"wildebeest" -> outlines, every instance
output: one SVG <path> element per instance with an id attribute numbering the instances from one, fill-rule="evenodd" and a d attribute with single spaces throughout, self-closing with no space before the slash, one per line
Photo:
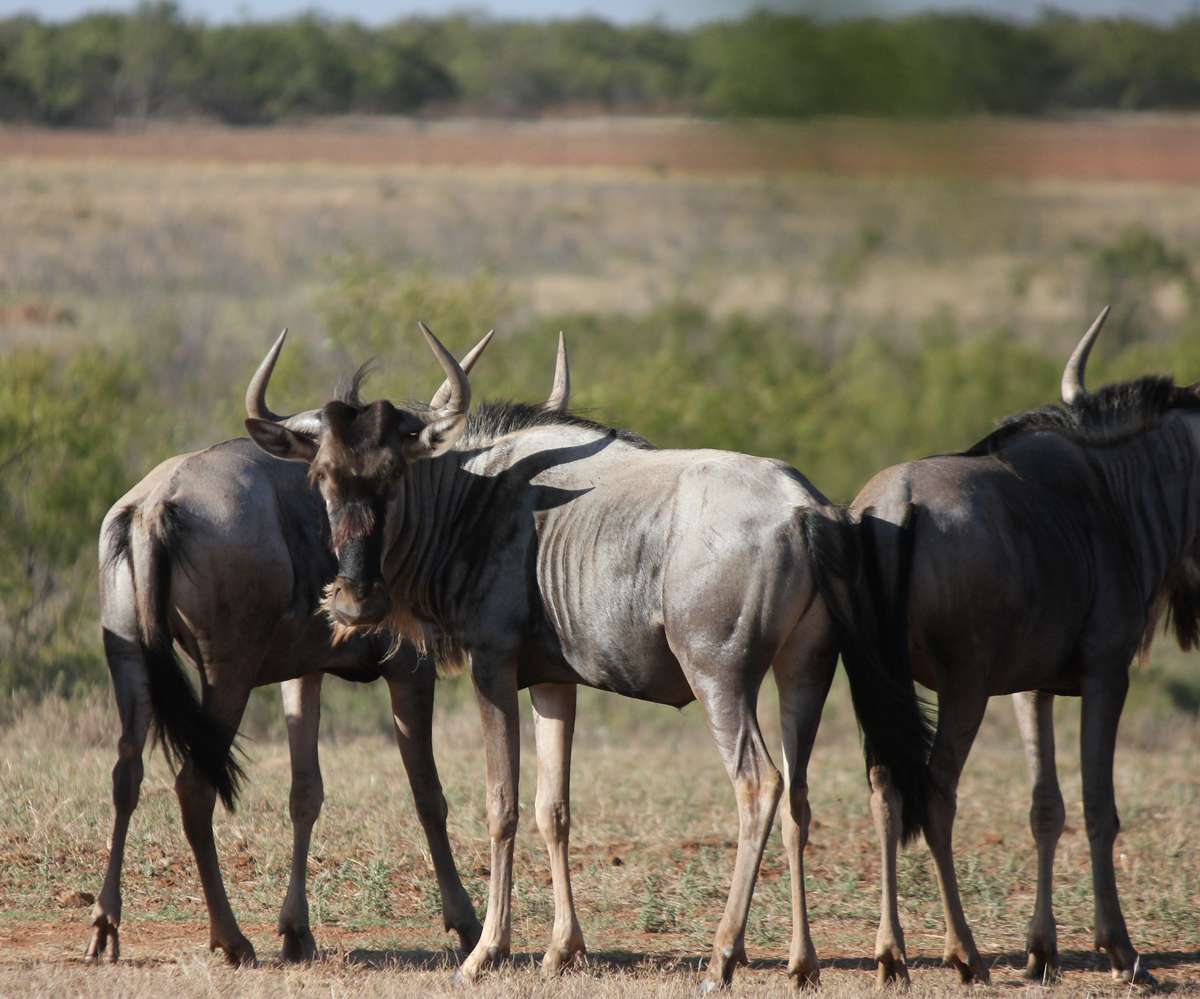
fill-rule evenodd
<path id="1" fill-rule="evenodd" d="M 707 987 L 725 984 L 745 957 L 744 930 L 757 870 L 783 784 L 764 745 L 755 711 L 763 675 L 773 666 L 779 688 L 788 786 L 783 831 L 791 865 L 794 920 L 789 972 L 797 983 L 816 980 L 818 967 L 807 928 L 801 854 L 807 835 L 806 764 L 840 645 L 872 761 L 893 767 L 912 827 L 919 825 L 924 793 L 927 726 L 908 677 L 886 673 L 873 648 L 839 623 L 868 616 L 868 588 L 858 575 L 854 533 L 844 518 L 800 473 L 780 462 L 720 451 L 655 450 L 632 435 L 568 414 L 481 413 L 469 419 L 470 385 L 464 372 L 430 331 L 421 329 L 454 389 L 443 407 L 433 409 L 342 397 L 323 406 L 315 433 L 252 417 L 246 425 L 256 443 L 278 457 L 305 462 L 325 499 L 340 567 L 325 604 L 332 618 L 347 628 L 386 626 L 394 634 L 441 643 L 444 654 L 469 659 L 484 731 L 491 858 L 489 902 L 481 939 L 458 972 L 468 980 L 509 952 L 512 861 L 517 818 L 517 690 L 531 684 L 585 685 L 674 706 L 700 700 L 737 797 L 739 837 L 731 888 L 708 968 Z M 556 771 L 563 798 L 539 798 L 537 814 L 553 860 L 556 912 L 548 964 L 557 968 L 582 946 L 566 880 L 567 772 L 572 714 L 553 696 L 540 703 L 539 769 Z"/>
<path id="2" fill-rule="evenodd" d="M 1053 772 L 1052 698 L 1055 693 L 1082 697 L 1082 794 L 1092 862 L 1096 948 L 1108 953 L 1115 978 L 1148 978 L 1132 946 L 1118 900 L 1112 854 L 1118 823 L 1113 790 L 1113 760 L 1117 728 L 1134 657 L 1147 650 L 1164 609 L 1183 648 L 1194 646 L 1200 626 L 1200 390 L 1151 376 L 1086 392 L 1083 377 L 1087 355 L 1107 312 L 1086 333 L 1063 374 L 1064 403 L 1009 417 L 992 433 L 963 453 L 926 458 L 887 469 L 874 477 L 851 504 L 877 557 L 893 657 L 910 660 L 914 678 L 939 693 L 938 726 L 930 761 L 931 790 L 924 830 L 936 864 L 947 928 L 944 958 L 967 980 L 988 978 L 963 913 L 955 876 L 951 840 L 958 778 L 991 695 L 1028 691 L 1016 703 L 1035 782 L 1031 821 L 1038 848 L 1038 895 L 1027 939 L 1029 977 L 1041 979 L 1057 965 L 1056 931 L 1050 903 L 1053 853 L 1063 825 L 1063 804 Z M 872 805 L 884 850 L 884 903 L 876 950 L 880 978 L 908 977 L 895 897 L 894 794 L 882 767 L 872 770 Z"/>
<path id="3" fill-rule="evenodd" d="M 231 806 L 241 772 L 232 755 L 233 737 L 252 688 L 280 681 L 293 769 L 289 807 L 294 832 L 291 878 L 278 923 L 284 959 L 310 960 L 317 950 L 309 926 L 305 875 L 310 836 L 324 797 L 317 746 L 322 678 L 326 672 L 357 681 L 387 679 L 397 740 L 438 879 L 446 928 L 456 930 L 465 951 L 478 940 L 479 922 L 455 868 L 446 832 L 446 809 L 430 745 L 435 673 L 408 643 L 393 650 L 386 635 L 359 635 L 332 647 L 329 625 L 318 607 L 326 584 L 336 575 L 324 506 L 298 466 L 275 461 L 243 437 L 166 460 L 121 498 L 106 515 L 100 538 L 101 615 L 104 643 L 122 726 L 113 781 L 115 816 L 107 874 L 94 910 L 88 958 L 119 957 L 120 879 L 128 822 L 137 802 L 143 772 L 142 751 L 150 725 L 154 722 L 169 752 L 183 763 L 176 784 L 185 830 L 196 857 L 210 919 L 210 944 L 235 964 L 254 960 L 254 949 L 240 931 L 224 891 L 210 822 L 217 793 Z M 266 407 L 265 388 L 284 338 L 282 334 L 247 390 L 247 408 L 298 427 L 315 418 L 314 413 L 278 418 Z M 569 381 L 561 344 L 549 407 L 565 408 Z M 197 703 L 173 649 L 176 642 L 201 673 L 202 697 Z M 469 370 L 491 337 L 490 332 L 462 361 Z M 435 405 L 450 391 L 445 385 L 434 397 Z"/>

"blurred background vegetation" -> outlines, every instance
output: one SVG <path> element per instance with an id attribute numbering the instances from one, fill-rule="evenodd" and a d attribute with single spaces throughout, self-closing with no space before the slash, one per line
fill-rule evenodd
<path id="1" fill-rule="evenodd" d="M 422 342 L 411 333 L 413 317 L 422 316 L 461 349 L 493 323 L 504 332 L 473 378 L 482 397 L 536 399 L 548 392 L 555 333 L 569 330 L 577 410 L 633 428 L 661 446 L 725 448 L 786 458 L 835 500 L 845 502 L 876 471 L 896 461 L 968 446 L 1004 414 L 1055 399 L 1065 352 L 1031 344 L 1002 323 L 968 331 L 945 309 L 921 322 L 907 341 L 876 329 L 833 349 L 799 330 L 790 316 L 712 315 L 700 302 L 675 301 L 636 316 L 587 312 L 548 314 L 517 322 L 514 297 L 494 275 L 482 272 L 457 281 L 418 271 L 400 275 L 382 261 L 348 253 L 331 259 L 313 302 L 324 335 L 293 335 L 272 385 L 280 407 L 308 406 L 326 398 L 336 376 L 367 356 L 383 358 L 380 394 L 424 397 L 438 379 Z M 49 692 L 82 694 L 107 682 L 96 625 L 95 537 L 105 508 L 157 461 L 178 450 L 239 434 L 244 382 L 268 336 L 250 338 L 234 365 L 227 354 L 196 353 L 181 367 L 179 343 L 171 344 L 169 316 L 156 331 L 124 332 L 119 343 L 68 353 L 49 345 L 9 346 L 0 369 L 0 420 L 8 429 L 0 466 L 0 687 L 10 692 L 5 714 Z M 1132 307 L 1119 303 L 1091 382 L 1155 371 L 1200 374 L 1200 299 L 1192 295 L 1187 315 L 1171 336 L 1148 336 Z M 1165 258 L 1180 267 L 1181 256 L 1145 232 L 1129 232 L 1092 251 L 1089 278 L 1098 305 L 1117 279 L 1123 287 L 1157 280 Z M 1192 713 L 1200 707 L 1199 686 L 1164 639 L 1141 696 Z M 273 699 L 255 709 L 261 725 L 277 713 Z M 387 723 L 382 712 L 367 727 Z"/>
<path id="2" fill-rule="evenodd" d="M 132 13 L 93 13 L 59 24 L 24 15 L 0 20 L 0 120 L 58 125 L 105 125 L 120 119 L 205 115 L 233 124 L 268 123 L 290 116 L 365 113 L 461 112 L 511 115 L 580 108 L 611 112 L 673 112 L 770 117 L 848 114 L 935 116 L 977 112 L 1029 114 L 1081 109 L 1178 109 L 1200 107 L 1200 13 L 1164 25 L 1129 17 L 1081 17 L 1048 8 L 1030 24 L 967 12 L 927 13 L 892 19 L 865 17 L 837 20 L 764 12 L 684 30 L 653 23 L 619 26 L 594 18 L 527 22 L 458 14 L 439 18 L 413 17 L 377 27 L 310 14 L 286 20 L 210 25 L 167 3 L 145 3 Z"/>

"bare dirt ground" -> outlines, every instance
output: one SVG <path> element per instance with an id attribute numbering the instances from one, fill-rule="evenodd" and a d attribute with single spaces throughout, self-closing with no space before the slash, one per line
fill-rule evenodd
<path id="1" fill-rule="evenodd" d="M 0 128 L 0 157 L 30 159 L 268 163 L 322 162 L 349 165 L 588 167 L 729 173 L 826 172 L 839 175 L 873 174 L 1002 178 L 1149 181 L 1190 184 L 1200 181 L 1200 127 L 1195 115 L 1099 115 L 1033 121 L 977 118 L 931 123 L 904 123 L 839 119 L 790 124 L 772 122 L 726 123 L 670 118 L 595 118 L 528 121 L 375 119 L 325 120 L 311 124 L 237 129 L 207 124 L 154 125 L 106 131 Z"/>
<path id="2" fill-rule="evenodd" d="M 88 935 L 89 905 L 71 893 L 97 891 L 107 855 L 109 740 L 116 740 L 107 706 L 97 700 L 82 720 L 70 713 L 34 712 L 0 737 L 0 909 L 0 994 L 101 995 L 449 994 L 456 955 L 443 931 L 426 855 L 393 747 L 382 738 L 357 737 L 323 746 L 326 804 L 315 833 L 309 872 L 313 927 L 323 957 L 312 969 L 278 966 L 274 919 L 286 885 L 289 854 L 286 747 L 272 740 L 249 744 L 251 784 L 237 813 L 217 816 L 218 844 L 231 900 L 263 964 L 234 973 L 208 954 L 204 908 L 166 769 L 157 754 L 151 761 L 127 852 L 121 966 L 87 967 L 80 958 Z M 694 991 L 724 899 L 737 831 L 731 792 L 695 708 L 682 713 L 590 694 L 582 705 L 573 787 L 572 873 L 591 960 L 559 982 L 541 983 L 536 966 L 552 920 L 548 868 L 532 817 L 533 761 L 528 741 L 524 752 L 514 908 L 514 961 L 480 985 L 478 995 L 688 995 Z M 1123 829 L 1116 848 L 1119 883 L 1131 934 L 1164 990 L 1200 994 L 1198 914 L 1200 791 L 1191 768 L 1200 744 L 1194 717 L 1134 717 L 1123 727 L 1116 778 Z M 1009 705 L 996 699 L 968 766 L 960 793 L 956 841 L 965 905 L 994 983 L 971 994 L 1007 994 L 1022 988 L 1024 927 L 1032 905 L 1035 862 L 1027 825 L 1028 786 Z M 869 960 L 878 906 L 877 861 L 854 726 L 840 693 L 826 714 L 810 773 L 815 823 L 807 860 L 814 937 L 829 994 L 866 995 L 874 982 Z M 1091 951 L 1091 889 L 1076 756 L 1078 706 L 1059 704 L 1060 769 L 1069 822 L 1057 855 L 1056 909 L 1065 973 L 1053 996 L 1127 995 L 1107 977 L 1105 958 Z M 450 832 L 463 879 L 482 911 L 488 852 L 474 710 L 460 705 L 438 717 L 437 752 L 450 806 Z M 737 995 L 781 994 L 790 921 L 785 860 L 777 832 L 768 846 L 751 915 L 747 946 L 754 965 L 735 980 Z M 928 855 L 923 845 L 904 852 L 901 867 L 902 904 L 916 995 L 960 994 L 955 973 L 940 967 L 942 920 Z"/>

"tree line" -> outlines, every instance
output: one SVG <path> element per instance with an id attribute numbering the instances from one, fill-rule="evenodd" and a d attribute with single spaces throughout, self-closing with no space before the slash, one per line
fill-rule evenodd
<path id="1" fill-rule="evenodd" d="M 93 13 L 60 23 L 22 15 L 0 20 L 0 120 L 60 126 L 105 126 L 117 120 L 202 115 L 233 124 L 268 123 L 296 115 L 433 113 L 534 114 L 557 108 L 585 108 L 609 112 L 679 112 L 735 116 L 800 117 L 821 114 L 931 116 L 981 112 L 1031 114 L 1077 109 L 1195 108 L 1200 105 L 1200 12 L 1165 25 L 1131 18 L 1084 18 L 1050 10 L 1029 24 L 969 13 L 930 13 L 894 19 L 866 18 L 826 21 L 805 16 L 762 12 L 681 31 L 654 22 L 620 27 L 594 17 L 540 22 L 500 20 L 470 14 L 407 18 L 377 27 L 311 14 L 285 20 L 212 25 L 185 16 L 173 2 L 152 2 L 128 13 Z"/>

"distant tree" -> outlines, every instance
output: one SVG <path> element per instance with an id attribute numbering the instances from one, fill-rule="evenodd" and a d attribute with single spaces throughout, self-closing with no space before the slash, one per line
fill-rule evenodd
<path id="1" fill-rule="evenodd" d="M 104 124 L 111 121 L 115 111 L 115 81 L 120 68 L 123 19 L 118 15 L 98 14 L 83 17 L 64 25 L 47 25 L 34 20 L 24 20 L 8 53 L 5 77 L 10 77 L 27 97 L 30 117 L 52 125 Z"/>
<path id="2" fill-rule="evenodd" d="M 271 122 L 290 115 L 345 113 L 408 113 L 451 105 L 484 113 L 527 114 L 568 105 L 591 105 L 614 111 L 682 110 L 733 116 L 798 117 L 826 114 L 929 116 L 975 113 L 1034 114 L 1062 108 L 1188 108 L 1200 106 L 1200 13 L 1166 25 L 1130 18 L 1084 18 L 1049 10 L 1031 25 L 972 13 L 930 13 L 896 19 L 858 18 L 824 21 L 802 15 L 761 12 L 684 31 L 653 23 L 620 27 L 595 16 L 542 22 L 499 20 L 475 14 L 406 18 L 376 29 L 310 14 L 287 20 L 210 26 L 184 19 L 175 0 L 145 0 L 130 14 L 93 14 L 59 25 L 24 16 L 0 21 L 0 118 L 63 125 L 105 124 L 118 115 L 147 117 L 198 110 L 232 123 Z"/>
<path id="3" fill-rule="evenodd" d="M 116 101 L 122 113 L 142 118 L 187 109 L 193 105 L 195 88 L 199 78 L 200 29 L 184 21 L 174 0 L 160 0 L 160 2 L 143 2 L 124 22 L 121 41 L 121 65 L 116 81 Z"/>
<path id="4" fill-rule="evenodd" d="M 350 109 L 355 82 L 354 71 L 328 23 L 315 15 L 306 15 L 291 21 L 223 26 L 209 31 L 204 36 L 199 106 L 232 123 L 244 124 L 272 121 L 289 114 L 339 113 Z"/>
<path id="5" fill-rule="evenodd" d="M 345 26 L 343 40 L 349 54 L 355 73 L 353 104 L 355 110 L 368 112 L 403 113 L 416 111 L 432 103 L 443 103 L 457 98 L 460 93 L 456 82 L 445 68 L 409 38 L 404 30 L 393 27 L 374 32 L 368 32 L 356 26 Z"/>

